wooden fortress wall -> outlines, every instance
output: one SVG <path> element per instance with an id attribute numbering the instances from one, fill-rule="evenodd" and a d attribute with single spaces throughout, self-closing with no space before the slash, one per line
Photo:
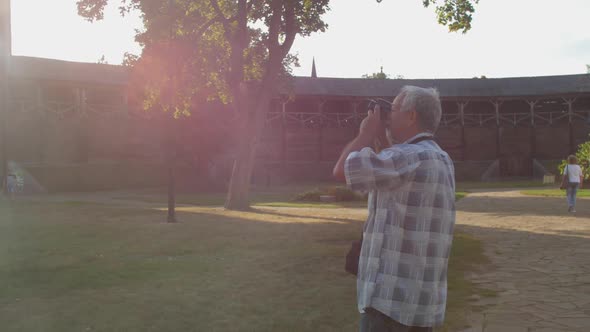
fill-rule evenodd
<path id="1" fill-rule="evenodd" d="M 153 160 L 161 157 L 160 136 L 148 122 L 141 119 L 130 118 L 123 85 L 105 85 L 41 81 L 16 81 L 11 87 L 11 123 L 7 126 L 9 139 L 13 144 L 8 145 L 10 158 L 21 162 L 53 164 L 126 159 L 131 158 Z M 509 98 L 443 98 L 443 114 L 436 140 L 451 156 L 456 163 L 458 178 L 478 179 L 491 163 L 498 159 L 503 176 L 532 176 L 532 159 L 546 161 L 562 159 L 575 150 L 576 145 L 587 140 L 590 132 L 590 95 L 574 95 Z M 366 103 L 363 99 L 351 97 L 309 96 L 296 96 L 294 100 L 277 99 L 273 101 L 257 154 L 256 178 L 313 179 L 329 179 L 331 168 L 344 146 L 356 135 L 360 122 L 366 114 Z"/>
<path id="2" fill-rule="evenodd" d="M 456 163 L 459 178 L 477 179 L 493 161 L 499 160 L 502 177 L 532 176 L 532 159 L 544 161 L 562 159 L 574 151 L 577 145 L 589 139 L 590 127 L 590 96 L 549 96 L 541 98 L 516 98 L 507 100 L 462 98 L 458 99 L 443 99 L 443 116 L 436 137 L 437 142 L 448 152 Z M 284 102 L 276 100 L 269 115 L 266 128 L 262 136 L 258 159 L 260 165 L 274 165 L 273 169 L 285 169 L 291 176 L 299 178 L 313 177 L 328 178 L 330 169 L 345 145 L 356 135 L 360 122 L 365 115 L 366 102 L 358 99 L 300 97 L 292 101 Z"/>

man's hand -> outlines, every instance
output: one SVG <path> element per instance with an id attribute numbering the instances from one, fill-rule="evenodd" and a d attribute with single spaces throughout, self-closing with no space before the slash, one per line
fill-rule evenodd
<path id="1" fill-rule="evenodd" d="M 343 180 L 345 179 L 344 172 L 344 164 L 346 159 L 351 152 L 361 150 L 362 148 L 371 146 L 376 138 L 385 137 L 385 130 L 380 118 L 380 110 L 378 104 L 374 110 L 369 110 L 368 115 L 361 123 L 359 133 L 356 138 L 345 147 L 333 170 L 333 175 L 337 178 Z"/>
<path id="2" fill-rule="evenodd" d="M 368 116 L 361 121 L 359 132 L 359 136 L 363 136 L 363 138 L 369 140 L 367 141 L 372 141 L 374 138 L 379 136 L 380 131 L 384 131 L 383 126 L 380 119 L 380 109 L 379 105 L 376 105 L 375 110 L 368 110 Z"/>
<path id="3" fill-rule="evenodd" d="M 391 146 L 391 143 L 387 137 L 386 133 L 385 126 L 381 120 L 380 113 L 380 106 L 376 104 L 375 110 L 369 110 L 368 115 L 362 122 L 360 126 L 359 136 L 363 135 L 366 139 L 370 141 L 375 142 L 379 148 L 376 150 L 377 152 L 383 149 Z"/>

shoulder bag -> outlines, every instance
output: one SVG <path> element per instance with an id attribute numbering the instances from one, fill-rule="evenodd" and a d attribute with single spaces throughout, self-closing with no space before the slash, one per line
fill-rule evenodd
<path id="1" fill-rule="evenodd" d="M 567 164 L 566 166 L 565 173 L 562 178 L 562 183 L 561 181 L 560 189 L 564 190 L 565 189 L 569 186 L 569 173 L 568 175 L 569 168 Z"/>

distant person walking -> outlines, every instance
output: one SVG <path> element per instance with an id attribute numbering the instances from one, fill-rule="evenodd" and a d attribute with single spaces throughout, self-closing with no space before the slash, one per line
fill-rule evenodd
<path id="1" fill-rule="evenodd" d="M 16 192 L 17 188 L 17 178 L 15 174 L 11 173 L 10 172 L 7 176 L 6 181 L 6 189 L 9 198 L 12 198 L 13 196 Z"/>
<path id="2" fill-rule="evenodd" d="M 568 212 L 576 212 L 575 208 L 576 200 L 577 190 L 582 187 L 583 179 L 583 173 L 581 167 L 576 163 L 578 162 L 576 156 L 572 155 L 568 155 L 568 163 L 564 169 L 563 176 L 564 174 L 564 181 L 568 179 L 568 183 L 565 186 L 566 193 L 568 205 Z"/>

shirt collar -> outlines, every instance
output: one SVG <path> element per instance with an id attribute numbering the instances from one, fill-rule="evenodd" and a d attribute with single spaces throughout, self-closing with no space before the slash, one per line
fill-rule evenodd
<path id="1" fill-rule="evenodd" d="M 422 132 L 410 138 L 402 143 L 403 144 L 408 144 L 408 143 L 420 138 L 425 137 L 433 137 L 433 134 L 428 132 Z"/>

